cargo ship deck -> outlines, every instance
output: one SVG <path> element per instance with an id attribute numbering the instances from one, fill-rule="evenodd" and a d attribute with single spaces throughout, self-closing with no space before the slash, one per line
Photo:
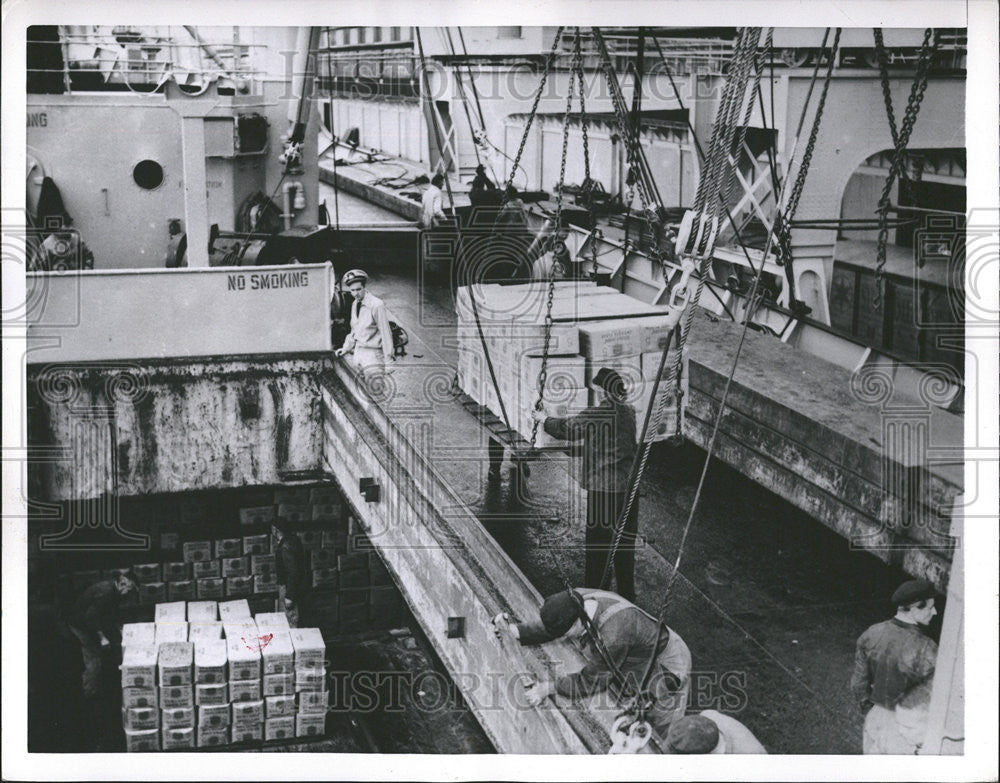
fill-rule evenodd
<path id="1" fill-rule="evenodd" d="M 714 460 L 672 597 L 668 623 L 688 642 L 694 659 L 693 708 L 735 709 L 773 753 L 856 753 L 862 720 L 847 690 L 857 632 L 886 614 L 884 596 L 905 575 L 863 551 L 852 550 L 849 542 L 736 470 Z M 402 421 L 416 410 L 433 418 L 423 446 L 444 478 L 542 595 L 562 589 L 564 576 L 574 583 L 582 579 L 585 496 L 570 476 L 569 456 L 551 451 L 531 464 L 531 475 L 522 485 L 511 463 L 505 462 L 500 483 L 488 482 L 487 431 L 448 391 L 457 361 L 457 348 L 441 336 L 454 333 L 455 317 L 447 278 L 418 273 L 411 261 L 387 252 L 354 258 L 371 273 L 370 289 L 384 300 L 394 316 L 409 332 L 408 356 L 396 363 L 384 409 Z M 691 442 L 679 448 L 657 442 L 639 492 L 639 528 L 642 539 L 637 559 L 637 603 L 654 612 L 659 606 L 705 453 Z M 339 194 L 342 223 L 377 221 L 404 227 L 406 220 L 343 192 Z M 821 735 L 809 727 L 829 726 Z"/>

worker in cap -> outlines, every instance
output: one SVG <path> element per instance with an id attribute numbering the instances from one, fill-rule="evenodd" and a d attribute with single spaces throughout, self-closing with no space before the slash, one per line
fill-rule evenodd
<path id="1" fill-rule="evenodd" d="M 687 715 L 678 719 L 671 724 L 661 748 L 671 754 L 767 754 L 766 749 L 746 726 L 734 718 L 714 710 L 708 710 L 695 715 Z"/>
<path id="2" fill-rule="evenodd" d="M 340 349 L 336 351 L 337 357 L 352 353 L 355 364 L 360 371 L 384 370 L 386 363 L 395 361 L 395 353 L 393 340 L 387 308 L 381 299 L 367 291 L 368 275 L 363 270 L 353 269 L 345 273 L 342 283 L 349 291 L 353 299 L 351 314 L 351 330 Z"/>
<path id="3" fill-rule="evenodd" d="M 871 626 L 858 639 L 851 688 L 859 707 L 865 713 L 863 748 L 865 754 L 913 753 L 916 749 L 903 736 L 895 713 L 897 706 L 915 688 L 929 681 L 933 676 L 937 655 L 937 645 L 924 630 L 936 614 L 934 585 L 919 579 L 905 582 L 893 594 L 891 600 L 897 611 L 892 619 Z"/>
<path id="4" fill-rule="evenodd" d="M 528 687 L 527 696 L 528 704 L 537 705 L 555 693 L 569 699 L 578 699 L 604 690 L 621 691 L 622 679 L 631 689 L 641 685 L 651 658 L 655 660 L 645 690 L 654 700 L 647 717 L 653 729 L 662 739 L 673 721 L 684 715 L 688 698 L 691 667 L 691 656 L 687 645 L 677 633 L 631 602 L 612 592 L 586 588 L 560 591 L 546 598 L 536 619 L 525 622 L 514 622 L 504 613 L 493 620 L 499 638 L 515 638 L 522 645 L 533 645 L 566 638 L 576 646 L 587 663 L 581 671 L 557 677 L 553 680 L 542 679 Z"/>
<path id="5" fill-rule="evenodd" d="M 484 194 L 496 192 L 497 188 L 496 184 L 489 177 L 483 164 L 480 164 L 476 167 L 474 180 L 472 180 L 469 194 L 470 202 L 474 207 L 485 202 Z"/>
<path id="6" fill-rule="evenodd" d="M 581 456 L 575 467 L 577 480 L 587 493 L 587 513 L 585 545 L 584 586 L 601 589 L 607 560 L 611 555 L 617 527 L 626 502 L 632 465 L 636 450 L 636 413 L 629 400 L 624 378 L 614 369 L 600 368 L 592 380 L 598 399 L 596 404 L 575 415 L 567 417 L 552 417 L 543 411 L 533 411 L 533 418 L 540 422 L 545 432 L 557 439 L 581 444 Z M 635 548 L 638 523 L 638 504 L 637 497 L 632 502 L 613 561 L 617 592 L 628 600 L 635 600 L 634 570 Z"/>

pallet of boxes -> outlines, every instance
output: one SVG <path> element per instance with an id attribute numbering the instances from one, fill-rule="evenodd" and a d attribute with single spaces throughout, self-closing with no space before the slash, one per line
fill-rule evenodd
<path id="1" fill-rule="evenodd" d="M 615 290 L 587 281 L 556 281 L 554 289 L 544 400 L 547 415 L 561 417 L 575 415 L 601 399 L 593 379 L 601 368 L 615 369 L 625 381 L 626 401 L 636 409 L 636 435 L 639 439 L 668 333 L 664 307 L 648 305 Z M 456 300 L 459 386 L 467 395 L 503 421 L 505 411 L 512 429 L 529 441 L 533 423 L 531 413 L 537 402 L 545 343 L 545 318 L 547 307 L 547 282 L 537 282 L 510 285 L 486 284 L 458 288 Z M 676 398 L 669 382 L 676 353 L 672 347 L 666 361 L 656 403 L 663 399 L 663 415 L 655 431 L 652 416 L 648 438 L 660 441 L 678 430 Z M 566 445 L 550 437 L 539 427 L 535 446 L 541 447 Z M 682 397 L 686 390 L 686 367 L 681 376 Z M 487 360 L 487 354 L 496 378 L 495 386 Z"/>
<path id="2" fill-rule="evenodd" d="M 212 601 L 158 603 L 154 622 L 133 623 L 124 626 L 122 666 L 123 706 L 122 715 L 127 751 L 175 750 L 272 741 L 324 735 L 328 698 L 326 687 L 325 644 L 318 628 L 290 629 L 284 614 L 271 612 L 253 615 L 245 598 L 219 603 Z"/>
<path id="3" fill-rule="evenodd" d="M 138 584 L 138 602 L 141 607 L 167 602 L 204 601 L 245 598 L 273 608 L 274 596 L 278 589 L 274 556 L 270 551 L 270 537 L 266 531 L 266 520 L 259 516 L 246 516 L 241 520 L 242 534 L 209 540 L 181 541 L 178 532 L 163 533 L 160 538 L 160 550 L 164 561 L 133 565 L 131 570 Z"/>

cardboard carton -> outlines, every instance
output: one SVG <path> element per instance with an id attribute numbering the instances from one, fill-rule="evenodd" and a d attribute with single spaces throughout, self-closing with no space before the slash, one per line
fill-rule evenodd
<path id="1" fill-rule="evenodd" d="M 159 699 L 157 687 L 129 687 L 122 690 L 122 702 L 123 708 L 138 707 L 147 707 L 158 708 Z"/>
<path id="2" fill-rule="evenodd" d="M 189 748 L 194 748 L 195 733 L 193 728 L 162 728 L 161 740 L 163 750 Z"/>
<path id="3" fill-rule="evenodd" d="M 221 704 L 217 705 L 200 705 L 197 710 L 197 726 L 199 729 L 204 728 L 219 729 L 230 726 L 230 708 L 229 704 Z"/>
<path id="4" fill-rule="evenodd" d="M 192 685 L 183 685 L 181 686 L 160 687 L 160 705 L 161 709 L 168 709 L 188 707 L 194 706 L 194 689 Z"/>
<path id="5" fill-rule="evenodd" d="M 160 739 L 160 732 L 158 728 L 146 730 L 139 730 L 125 729 L 126 749 L 129 752 L 153 752 L 161 750 Z"/>
<path id="6" fill-rule="evenodd" d="M 228 683 L 225 682 L 221 683 L 200 683 L 195 686 L 195 701 L 198 706 L 214 706 L 228 704 Z"/>
<path id="7" fill-rule="evenodd" d="M 224 727 L 219 729 L 207 728 L 197 728 L 197 747 L 207 747 L 220 746 L 230 744 L 230 732 L 228 727 Z"/>
<path id="8" fill-rule="evenodd" d="M 150 646 L 155 645 L 155 624 L 151 622 L 141 622 L 139 623 L 128 623 L 123 625 L 122 632 L 122 646 L 123 648 L 133 645 Z"/>
<path id="9" fill-rule="evenodd" d="M 294 693 L 287 695 L 277 695 L 265 697 L 265 717 L 268 718 L 289 716 L 294 714 L 296 710 L 296 699 Z"/>
<path id="10" fill-rule="evenodd" d="M 154 620 L 158 623 L 182 623 L 186 621 L 186 602 L 182 601 L 165 603 L 157 603 L 154 609 Z"/>
<path id="11" fill-rule="evenodd" d="M 229 679 L 230 701 L 233 703 L 248 702 L 259 702 L 262 698 L 260 679 L 251 679 L 243 680 Z"/>
<path id="12" fill-rule="evenodd" d="M 225 683 L 227 676 L 228 652 L 226 642 L 220 639 L 204 640 L 195 643 L 194 662 L 194 679 L 197 684 L 214 684 Z"/>
<path id="13" fill-rule="evenodd" d="M 265 741 L 270 741 L 291 738 L 295 736 L 295 732 L 296 726 L 294 717 L 289 716 L 266 719 L 264 725 L 264 735 Z"/>
<path id="14" fill-rule="evenodd" d="M 292 673 L 282 673 L 278 674 L 264 674 L 262 692 L 265 697 L 281 695 L 295 694 L 295 675 Z"/>
<path id="15" fill-rule="evenodd" d="M 160 727 L 160 715 L 158 707 L 154 706 L 138 707 L 127 707 L 122 709 L 122 719 L 123 725 L 126 729 L 137 730 L 141 730 L 156 729 Z"/>
<path id="16" fill-rule="evenodd" d="M 122 682 L 122 688 L 134 687 L 143 688 L 153 687 L 156 682 L 157 647 L 153 646 L 132 645 L 124 649 L 121 666 Z"/>
<path id="17" fill-rule="evenodd" d="M 296 717 L 296 737 L 317 736 L 324 735 L 326 714 L 307 714 L 299 713 Z"/>
<path id="18" fill-rule="evenodd" d="M 249 606 L 245 599 L 239 599 L 228 601 L 220 602 L 218 606 L 219 614 L 219 619 L 225 622 L 232 622 L 251 618 Z"/>
<path id="19" fill-rule="evenodd" d="M 162 709 L 161 715 L 162 725 L 169 728 L 189 728 L 194 727 L 194 721 L 195 711 L 193 706 L 189 707 L 168 709 Z"/>

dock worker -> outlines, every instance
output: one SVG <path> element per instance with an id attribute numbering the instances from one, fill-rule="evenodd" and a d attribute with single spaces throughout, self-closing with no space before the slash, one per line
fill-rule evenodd
<path id="1" fill-rule="evenodd" d="M 74 603 L 67 618 L 69 629 L 80 642 L 83 665 L 82 684 L 84 696 L 91 700 L 98 696 L 103 657 L 113 649 L 120 647 L 121 637 L 119 610 L 122 598 L 136 589 L 136 583 L 126 575 L 122 574 L 113 579 L 100 581 L 85 589 Z"/>
<path id="2" fill-rule="evenodd" d="M 304 615 L 308 615 L 308 607 L 311 590 L 309 565 L 306 560 L 307 555 L 301 541 L 279 521 L 271 524 L 272 551 L 275 556 L 276 572 L 279 590 L 279 606 L 285 614 L 291 627 L 299 627 Z"/>
<path id="3" fill-rule="evenodd" d="M 384 368 L 386 363 L 394 361 L 395 351 L 387 308 L 381 299 L 367 291 L 368 274 L 361 270 L 355 269 L 345 273 L 342 284 L 348 289 L 353 299 L 351 314 L 351 330 L 340 349 L 336 351 L 337 357 L 352 353 L 356 367 L 362 371 Z"/>
<path id="4" fill-rule="evenodd" d="M 862 751 L 866 754 L 895 754 L 916 752 L 912 742 L 907 740 L 896 715 L 897 706 L 917 687 L 928 683 L 933 676 L 937 655 L 937 645 L 924 630 L 936 614 L 934 586 L 927 580 L 906 581 L 891 596 L 897 612 L 892 619 L 872 625 L 858 638 L 851 688 L 859 707 L 865 715 Z"/>
<path id="5" fill-rule="evenodd" d="M 660 738 L 665 738 L 671 724 L 684 715 L 690 686 L 691 656 L 684 640 L 665 624 L 661 627 L 656 618 L 617 594 L 607 591 L 584 588 L 576 588 L 551 595 L 545 599 L 537 619 L 516 623 L 503 613 L 493 620 L 498 636 L 516 637 L 522 645 L 534 645 L 565 637 L 575 644 L 586 661 L 584 668 L 578 672 L 557 677 L 553 680 L 542 679 L 528 687 L 526 694 L 529 704 L 536 705 L 555 693 L 570 699 L 576 699 L 609 689 L 621 691 L 621 684 L 605 658 L 605 652 L 629 688 L 635 692 L 642 684 L 651 657 L 656 656 L 645 690 L 654 700 L 646 718 Z M 583 620 L 584 612 L 589 621 L 586 625 Z M 597 641 L 590 634 L 596 631 Z"/>
<path id="6" fill-rule="evenodd" d="M 497 191 L 497 187 L 487 174 L 483 163 L 476 166 L 475 174 L 476 174 L 471 184 L 469 194 L 470 202 L 474 207 L 486 201 L 485 194 Z"/>
<path id="7" fill-rule="evenodd" d="M 443 197 L 441 187 L 444 183 L 444 175 L 440 172 L 434 175 L 429 186 L 424 190 L 421 200 L 421 211 L 419 223 L 420 227 L 426 229 L 432 229 L 440 225 L 446 217 L 443 211 Z"/>
<path id="8" fill-rule="evenodd" d="M 545 432 L 557 439 L 581 444 L 581 455 L 576 472 L 579 483 L 587 492 L 587 515 L 585 545 L 584 586 L 599 589 L 615 536 L 615 529 L 625 505 L 632 465 L 636 450 L 636 417 L 634 408 L 627 402 L 624 382 L 620 374 L 611 369 L 602 368 L 594 375 L 594 384 L 603 398 L 595 405 L 574 416 L 563 418 L 548 416 L 544 411 L 532 411 L 533 418 L 540 422 Z M 631 505 L 613 561 L 617 592 L 632 602 L 635 598 L 634 572 L 635 546 L 638 523 L 638 503 L 636 498 Z"/>
<path id="9" fill-rule="evenodd" d="M 714 710 L 706 710 L 698 714 L 684 716 L 673 722 L 669 728 L 663 747 L 664 752 L 674 754 L 766 754 L 767 750 L 744 724 L 736 719 Z"/>

